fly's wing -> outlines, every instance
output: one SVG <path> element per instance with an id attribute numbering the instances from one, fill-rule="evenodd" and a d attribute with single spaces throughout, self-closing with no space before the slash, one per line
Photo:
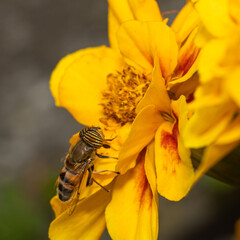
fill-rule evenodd
<path id="1" fill-rule="evenodd" d="M 76 207 L 79 200 L 80 195 L 82 188 L 85 185 L 83 184 L 86 180 L 86 174 L 89 167 L 89 165 L 88 161 L 87 161 L 82 164 L 81 165 L 77 171 L 76 171 L 78 176 L 77 183 L 74 190 L 73 194 L 70 200 L 66 202 L 67 208 L 66 210 L 69 215 L 72 215 Z"/>

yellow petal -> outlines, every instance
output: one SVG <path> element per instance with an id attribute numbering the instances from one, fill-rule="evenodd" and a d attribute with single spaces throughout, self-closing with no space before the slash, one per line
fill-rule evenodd
<path id="1" fill-rule="evenodd" d="M 194 101 L 189 104 L 189 108 L 194 109 L 198 109 L 213 106 L 224 104 L 229 101 L 229 96 L 226 90 L 222 87 L 221 80 L 217 79 L 213 79 L 213 81 L 210 81 L 202 85 L 198 85 L 198 86 L 194 94 Z"/>
<path id="2" fill-rule="evenodd" d="M 205 150 L 202 161 L 197 170 L 195 174 L 194 180 L 193 183 L 194 184 L 212 167 L 216 164 L 222 159 L 236 147 L 239 143 L 239 141 L 228 144 L 222 145 L 220 145 L 214 144 L 207 147 Z"/>
<path id="3" fill-rule="evenodd" d="M 109 41 L 111 48 L 115 50 L 117 52 L 119 52 L 118 41 L 116 36 L 117 34 L 117 32 L 120 26 L 120 24 L 118 20 L 114 14 L 113 10 L 109 7 L 108 10 L 108 35 Z"/>
<path id="4" fill-rule="evenodd" d="M 181 137 L 184 130 L 188 120 L 188 108 L 187 104 L 186 99 L 184 96 L 180 96 L 180 98 L 176 101 L 172 101 L 172 106 L 174 114 L 177 116 L 178 120 L 178 130 Z"/>
<path id="5" fill-rule="evenodd" d="M 203 84 L 204 83 L 213 79 L 213 78 L 217 78 L 221 77 L 224 73 L 225 69 L 223 67 L 222 59 L 224 59 L 226 55 L 227 51 L 227 42 L 223 39 L 213 39 L 202 49 L 199 55 L 199 68 L 200 80 Z"/>
<path id="6" fill-rule="evenodd" d="M 194 170 L 191 161 L 190 154 L 190 150 L 185 148 L 182 140 L 180 135 L 187 119 L 187 114 L 186 103 L 183 97 L 175 103 L 175 107 L 179 109 L 175 112 L 183 115 L 179 117 L 179 123 L 175 122 L 174 124 L 167 122 L 161 125 L 157 131 L 155 138 L 155 157 L 157 176 L 157 185 L 159 194 L 170 200 L 174 201 L 178 201 L 184 197 L 188 192 L 192 183 L 194 175 Z"/>
<path id="7" fill-rule="evenodd" d="M 198 29 L 197 28 L 193 31 L 192 31 L 188 38 L 186 39 L 184 43 L 181 47 L 179 51 L 178 64 L 175 70 L 174 76 L 176 77 L 180 76 L 179 77 L 183 76 L 187 74 L 192 74 L 188 77 L 190 77 L 197 71 L 197 67 L 193 64 L 195 63 L 198 56 L 199 51 L 200 51 L 198 47 L 197 48 L 194 42 L 194 39 L 196 35 Z M 191 72 L 189 73 L 189 72 L 191 68 Z M 194 68 L 191 67 L 194 65 Z"/>
<path id="8" fill-rule="evenodd" d="M 91 53 L 91 51 L 95 51 L 94 47 L 93 49 L 88 49 L 80 50 L 74 53 L 70 54 L 66 56 L 58 63 L 56 67 L 52 73 L 50 80 L 50 89 L 55 100 L 56 105 L 58 106 L 60 105 L 59 92 L 59 85 L 62 78 L 66 69 L 77 59 L 81 57 L 87 53 Z"/>
<path id="9" fill-rule="evenodd" d="M 210 107 L 206 107 L 201 109 L 197 109 L 189 121 L 184 131 L 183 135 L 184 141 L 186 146 L 192 148 L 200 148 L 208 145 L 214 142 L 225 129 L 230 122 L 234 113 L 235 109 L 231 104 L 227 103 L 223 104 Z"/>
<path id="10" fill-rule="evenodd" d="M 187 74 L 180 78 L 171 82 L 169 82 L 168 87 L 169 85 L 169 90 L 172 99 L 176 100 L 182 95 L 183 95 L 188 99 L 186 100 L 191 101 L 193 97 L 193 93 L 194 93 L 196 89 L 199 84 L 199 75 L 197 74 L 192 75 L 190 72 L 191 70 Z"/>
<path id="11" fill-rule="evenodd" d="M 155 0 L 121 0 L 123 1 L 108 0 L 109 6 L 109 7 L 113 12 L 120 25 L 121 23 L 131 20 L 148 21 L 161 21 L 162 17 L 159 9 L 158 4 Z"/>
<path id="12" fill-rule="evenodd" d="M 111 194 L 107 192 L 102 189 L 95 194 L 90 197 L 83 200 L 78 204 L 75 210 L 71 216 L 66 213 L 64 213 L 56 217 L 56 218 L 51 224 L 49 230 L 49 238 L 52 240 L 61 240 L 70 239 L 75 240 L 95 239 L 99 239 L 103 232 L 105 228 L 105 220 L 104 213 L 105 209 L 111 198 Z M 51 203 L 53 207 L 58 204 L 55 202 L 59 199 L 54 198 Z"/>
<path id="13" fill-rule="evenodd" d="M 234 18 L 234 21 L 236 21 L 238 25 L 239 23 L 240 25 L 240 4 L 239 0 L 229 0 L 229 11 L 232 18 Z"/>
<path id="14" fill-rule="evenodd" d="M 209 32 L 208 31 L 203 25 L 200 25 L 198 29 L 198 34 L 197 34 L 195 39 L 194 41 L 197 47 L 198 46 L 199 48 L 203 48 L 203 46 L 209 42 L 214 38 L 212 34 Z"/>
<path id="15" fill-rule="evenodd" d="M 147 21 L 161 21 L 162 19 L 162 18 L 158 5 L 157 1 L 153 0 L 128 0 L 129 6 L 133 14 L 134 18 L 134 20 Z M 116 3 L 118 1 L 111 0 L 111 1 Z M 119 10 L 119 14 L 121 15 L 121 13 Z"/>
<path id="16" fill-rule="evenodd" d="M 157 239 L 158 235 L 158 211 L 158 204 L 159 200 L 158 199 L 157 184 L 157 180 L 155 162 L 155 156 L 154 141 L 152 141 L 147 147 L 147 149 L 145 157 L 145 170 L 147 178 L 153 194 L 152 209 L 153 209 L 152 214 L 152 239 Z"/>
<path id="17" fill-rule="evenodd" d="M 198 26 L 199 22 L 200 22 L 198 14 L 195 10 L 192 3 L 189 1 L 178 14 L 173 22 L 171 26 L 172 30 L 175 32 L 177 41 L 179 45 L 181 44 L 194 29 L 194 28 Z"/>
<path id="18" fill-rule="evenodd" d="M 229 73 L 228 81 L 225 81 L 225 86 L 228 90 L 231 96 L 234 100 L 238 106 L 239 108 L 240 106 L 240 96 L 239 92 L 240 86 L 240 71 L 239 66 L 235 66 L 235 70 Z"/>
<path id="19" fill-rule="evenodd" d="M 54 71 L 51 81 L 51 88 L 59 106 L 64 107 L 74 116 L 76 120 L 85 125 L 100 125 L 98 120 L 101 116 L 102 108 L 100 104 L 101 102 L 101 91 L 106 88 L 107 75 L 121 69 L 123 64 L 122 60 L 114 51 L 109 48 L 102 46 L 103 47 L 91 48 L 83 51 L 82 54 L 80 50 L 78 54 L 74 54 L 62 59 Z"/>
<path id="20" fill-rule="evenodd" d="M 158 210 L 157 207 L 158 203 L 154 197 L 153 199 L 153 194 L 147 179 L 144 168 L 145 156 L 145 150 L 140 153 L 136 166 L 123 175 L 120 175 L 117 179 L 115 184 L 111 202 L 109 204 L 106 209 L 106 218 L 107 226 L 109 233 L 112 238 L 116 240 L 137 239 L 139 240 L 144 239 L 156 239 L 157 233 L 156 227 L 158 219 L 157 214 Z"/>
<path id="21" fill-rule="evenodd" d="M 149 105 L 155 105 L 158 110 L 164 112 L 170 113 L 170 99 L 167 93 L 164 79 L 162 76 L 159 64 L 157 57 L 155 57 L 155 64 L 152 75 L 152 80 L 144 96 L 141 100 L 137 106 L 136 110 L 137 114 L 140 110 Z"/>
<path id="22" fill-rule="evenodd" d="M 141 110 L 133 122 L 132 127 L 128 136 L 121 149 L 120 148 L 119 159 L 116 168 L 121 174 L 125 173 L 128 169 L 133 168 L 136 164 L 136 160 L 139 154 L 151 141 L 154 137 L 156 131 L 159 125 L 163 120 L 159 112 L 154 105 L 149 105 Z"/>
<path id="23" fill-rule="evenodd" d="M 60 201 L 57 195 L 55 196 L 51 199 L 50 203 L 54 212 L 55 216 L 56 217 L 60 216 L 66 209 L 66 207 L 63 203 L 62 205 L 62 201 Z"/>
<path id="24" fill-rule="evenodd" d="M 176 41 L 175 36 L 172 30 L 165 24 L 161 22 L 150 22 L 130 21 L 122 24 L 118 32 L 118 41 L 120 50 L 123 55 L 140 66 L 145 69 L 152 70 L 154 63 L 154 57 L 156 53 L 160 63 L 162 74 L 165 78 L 171 75 L 176 66 L 177 62 L 178 48 Z"/>
<path id="25" fill-rule="evenodd" d="M 122 23 L 130 20 L 151 21 L 161 21 L 162 17 L 157 3 L 155 0 L 128 0 L 130 1 L 124 0 L 118 1 L 112 0 L 108 0 L 109 4 L 109 12 L 108 17 L 109 29 L 108 27 L 110 46 L 116 50 L 118 50 L 118 46 L 116 38 L 116 34 L 119 28 Z"/>
<path id="26" fill-rule="evenodd" d="M 195 5 L 196 9 L 200 16 L 201 20 L 206 28 L 212 35 L 222 37 L 220 36 L 225 36 L 231 34 L 234 30 L 234 24 L 229 14 L 229 11 L 228 0 L 199 0 Z"/>
<path id="27" fill-rule="evenodd" d="M 214 38 L 212 34 L 208 32 L 208 30 L 202 25 L 200 25 L 198 29 L 198 34 L 197 34 L 195 39 L 194 41 L 197 47 L 201 48 L 207 43 Z"/>
<path id="28" fill-rule="evenodd" d="M 225 130 L 220 136 L 217 140 L 216 144 L 221 145 L 229 144 L 237 141 L 240 140 L 240 115 L 238 115 L 234 120 L 230 122 L 230 123 Z"/>

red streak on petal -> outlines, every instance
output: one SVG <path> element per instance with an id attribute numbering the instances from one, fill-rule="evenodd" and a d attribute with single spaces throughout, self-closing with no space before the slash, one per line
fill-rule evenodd
<path id="1" fill-rule="evenodd" d="M 181 59 L 179 59 L 179 62 L 174 74 L 176 76 L 184 76 L 189 70 L 195 61 L 198 55 L 200 50 L 197 48 L 192 44 L 191 44 L 188 49 L 190 50 L 186 51 L 185 50 L 185 54 L 181 56 Z"/>
<path id="2" fill-rule="evenodd" d="M 140 165 L 138 167 L 137 165 L 138 171 L 138 175 L 136 179 L 137 181 L 135 186 L 137 191 L 136 196 L 136 203 L 139 203 L 139 208 L 140 208 L 145 205 L 148 205 L 148 209 L 150 209 L 152 205 L 152 200 L 153 196 L 150 185 L 147 179 L 145 172 L 144 164 L 145 158 L 145 150 L 140 153 L 139 158 L 138 160 L 141 162 L 137 163 Z"/>
<path id="3" fill-rule="evenodd" d="M 195 61 L 198 55 L 199 51 L 199 49 L 197 49 L 188 57 L 187 55 L 183 62 L 182 67 L 183 71 L 183 75 L 185 75 L 191 67 Z"/>
<path id="4" fill-rule="evenodd" d="M 187 103 L 189 103 L 193 101 L 194 99 L 194 94 L 192 93 L 188 96 L 187 101 Z"/>
<path id="5" fill-rule="evenodd" d="M 179 133 L 178 126 L 178 118 L 176 114 L 175 113 L 174 111 L 173 114 L 176 120 L 172 130 L 172 134 L 176 142 L 177 145 L 178 143 L 178 137 Z"/>
<path id="6" fill-rule="evenodd" d="M 163 130 L 161 134 L 160 148 L 161 147 L 162 147 L 167 151 L 169 155 L 169 159 L 172 163 L 173 164 L 179 164 L 181 161 L 180 157 L 178 153 L 178 137 L 179 133 L 178 128 L 178 121 L 176 121 L 173 128 L 172 133 L 172 134 L 168 132 Z M 168 169 L 166 165 L 165 167 L 167 169 Z M 175 170 L 173 170 L 173 172 L 174 174 Z"/>

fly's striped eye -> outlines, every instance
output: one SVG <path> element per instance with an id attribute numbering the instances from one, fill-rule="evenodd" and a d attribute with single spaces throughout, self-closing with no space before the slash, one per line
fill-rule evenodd
<path id="1" fill-rule="evenodd" d="M 83 129 L 82 129 L 79 134 L 80 137 L 85 143 L 94 148 L 97 149 L 101 147 L 102 147 L 103 143 L 103 139 L 104 139 L 102 132 L 99 132 L 100 127 L 87 127 Z"/>

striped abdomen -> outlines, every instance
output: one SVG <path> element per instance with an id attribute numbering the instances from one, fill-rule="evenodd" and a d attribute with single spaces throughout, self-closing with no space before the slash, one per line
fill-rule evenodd
<path id="1" fill-rule="evenodd" d="M 61 172 L 59 176 L 58 185 L 57 190 L 59 198 L 62 201 L 68 201 L 71 197 L 73 194 L 74 190 L 76 186 L 79 181 L 79 175 L 71 170 L 64 167 Z"/>

